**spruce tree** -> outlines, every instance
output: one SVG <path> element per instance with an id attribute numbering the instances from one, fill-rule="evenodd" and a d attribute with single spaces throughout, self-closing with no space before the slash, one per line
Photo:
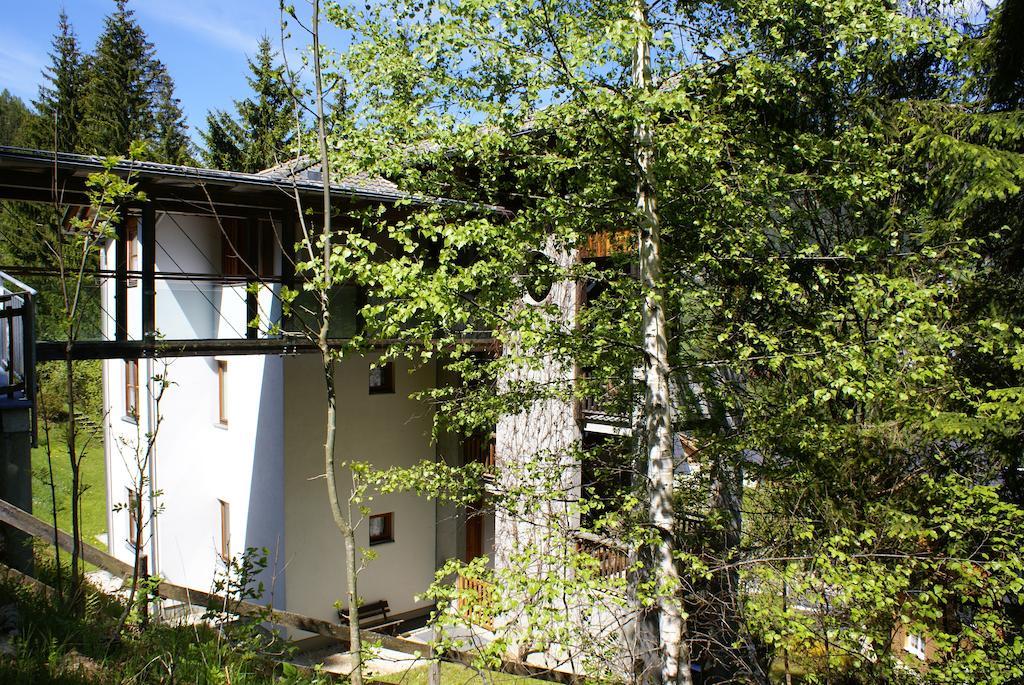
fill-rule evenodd
<path id="1" fill-rule="evenodd" d="M 280 68 L 274 64 L 276 55 L 268 38 L 264 36 L 260 40 L 256 58 L 247 60 L 253 76 L 247 79 L 254 96 L 235 102 L 236 116 L 217 109 L 207 114 L 207 128 L 202 134 L 205 147 L 203 158 L 207 166 L 249 172 L 255 172 L 273 165 L 285 157 L 290 156 L 289 147 L 292 142 L 292 130 L 295 124 L 295 109 Z"/>
<path id="2" fill-rule="evenodd" d="M 174 81 L 161 65 L 157 97 L 157 104 L 155 120 L 155 137 L 151 153 L 153 160 L 165 163 L 191 166 L 194 162 L 191 152 L 191 143 L 185 132 L 186 126 L 179 99 L 174 96 Z"/>
<path id="3" fill-rule="evenodd" d="M 49 66 L 43 70 L 44 82 L 40 87 L 38 98 L 33 104 L 38 115 L 29 132 L 29 144 L 41 149 L 54 149 L 65 152 L 79 152 L 81 147 L 81 111 L 85 85 L 85 57 L 81 51 L 77 37 L 66 13 L 62 11 L 59 16 L 58 29 L 53 38 Z"/>
<path id="4" fill-rule="evenodd" d="M 134 17 L 134 12 L 127 8 L 127 0 L 118 0 L 116 10 L 106 18 L 104 31 L 99 37 L 89 69 L 89 81 L 84 106 L 84 146 L 88 152 L 99 154 L 126 155 L 132 142 L 138 140 L 153 140 L 156 128 L 154 118 L 160 86 L 162 67 L 156 59 L 154 47 Z"/>

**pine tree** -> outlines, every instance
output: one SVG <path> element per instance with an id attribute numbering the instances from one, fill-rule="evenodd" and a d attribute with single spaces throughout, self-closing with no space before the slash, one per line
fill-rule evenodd
<path id="1" fill-rule="evenodd" d="M 44 84 L 40 86 L 38 98 L 33 104 L 38 116 L 31 128 L 28 142 L 34 147 L 69 152 L 79 152 L 81 147 L 81 110 L 85 84 L 85 57 L 81 52 L 77 37 L 66 13 L 62 11 L 59 16 L 58 29 L 52 40 L 51 64 L 44 70 Z"/>
<path id="2" fill-rule="evenodd" d="M 244 170 L 243 161 L 244 154 L 241 145 L 246 135 L 242 127 L 226 112 L 217 110 L 207 113 L 207 129 L 201 133 L 205 147 L 202 154 L 204 164 L 211 168 L 231 170 Z"/>
<path id="3" fill-rule="evenodd" d="M 208 166 L 250 172 L 255 172 L 273 165 L 291 154 L 288 149 L 292 141 L 292 130 L 295 125 L 295 109 L 280 69 L 274 62 L 276 55 L 268 38 L 264 36 L 260 40 L 256 58 L 247 60 L 253 76 L 247 79 L 254 96 L 235 102 L 236 116 L 220 110 L 211 111 L 207 116 L 207 130 L 202 133 L 205 146 L 204 161 Z"/>

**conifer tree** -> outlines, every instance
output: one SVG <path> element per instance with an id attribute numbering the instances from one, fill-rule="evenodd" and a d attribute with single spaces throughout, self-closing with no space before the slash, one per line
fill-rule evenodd
<path id="1" fill-rule="evenodd" d="M 157 105 L 155 121 L 155 138 L 151 154 L 154 160 L 165 163 L 183 165 L 193 165 L 194 160 L 191 154 L 191 143 L 185 132 L 186 126 L 179 99 L 175 97 L 173 79 L 162 66 L 157 96 Z"/>
<path id="2" fill-rule="evenodd" d="M 66 152 L 79 152 L 81 145 L 81 110 L 85 86 L 85 56 L 81 51 L 77 37 L 65 11 L 59 14 L 58 29 L 52 40 L 51 63 L 43 71 L 44 83 L 40 86 L 38 98 L 33 104 L 38 116 L 31 128 L 29 141 L 32 146 L 43 149 L 53 149 Z"/>
<path id="3" fill-rule="evenodd" d="M 26 130 L 30 121 L 31 113 L 21 99 L 4 89 L 0 94 L 0 145 L 20 145 L 25 142 Z"/>
<path id="4" fill-rule="evenodd" d="M 279 66 L 275 65 L 275 54 L 269 39 L 265 35 L 260 41 L 256 58 L 247 60 L 253 76 L 247 79 L 254 95 L 235 103 L 236 116 L 220 110 L 211 111 L 207 116 L 207 128 L 202 134 L 205 146 L 204 161 L 208 166 L 247 172 L 255 172 L 266 168 L 291 155 L 288 151 L 292 141 L 292 130 L 295 125 L 295 109 Z"/>
<path id="5" fill-rule="evenodd" d="M 124 0 L 118 0 L 116 10 L 106 18 L 104 31 L 99 38 L 91 62 L 84 110 L 85 130 L 83 138 L 85 150 L 92 153 L 126 155 L 132 141 L 148 141 L 158 147 L 172 135 L 170 131 L 159 131 L 157 120 L 164 98 L 161 91 L 166 88 L 165 69 L 155 57 L 155 49 Z M 170 128 L 181 134 L 184 126 L 180 120 Z"/>

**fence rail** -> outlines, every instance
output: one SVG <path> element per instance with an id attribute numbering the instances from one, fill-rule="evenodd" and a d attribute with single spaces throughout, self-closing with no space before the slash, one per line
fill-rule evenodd
<path id="1" fill-rule="evenodd" d="M 599 576 L 606 577 L 625 576 L 629 565 L 628 553 L 613 542 L 581 533 L 577 533 L 577 551 L 593 557 L 599 564 Z"/>
<path id="2" fill-rule="evenodd" d="M 192 605 L 202 606 L 241 616 L 254 616 L 271 623 L 291 627 L 330 638 L 346 648 L 350 646 L 349 627 L 328 621 L 278 609 L 272 609 L 243 600 L 239 600 L 161 581 L 153 591 L 159 597 Z M 70 551 L 73 544 L 71 536 L 4 500 L 0 500 L 0 522 L 8 524 L 37 539 Z M 359 633 L 364 644 L 377 644 L 382 648 L 429 659 L 432 645 L 367 630 Z M 562 671 L 535 666 L 519 661 L 508 659 L 497 664 L 497 670 L 552 682 L 573 683 L 581 680 L 578 676 Z M 87 544 L 81 544 L 82 558 L 100 568 L 125 578 L 131 578 L 133 566 Z M 433 654 L 441 660 L 471 665 L 476 664 L 476 655 L 471 652 L 451 650 Z"/>

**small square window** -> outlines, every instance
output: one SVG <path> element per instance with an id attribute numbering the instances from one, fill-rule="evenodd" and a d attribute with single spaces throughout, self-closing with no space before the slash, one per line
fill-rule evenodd
<path id="1" fill-rule="evenodd" d="M 394 371 L 394 366 L 392 362 L 387 362 L 381 365 L 374 365 L 370 367 L 368 388 L 370 394 L 387 394 L 395 392 Z"/>
<path id="2" fill-rule="evenodd" d="M 394 542 L 393 516 L 393 512 L 390 512 L 381 514 L 371 515 L 369 519 L 369 544 L 373 545 Z"/>

